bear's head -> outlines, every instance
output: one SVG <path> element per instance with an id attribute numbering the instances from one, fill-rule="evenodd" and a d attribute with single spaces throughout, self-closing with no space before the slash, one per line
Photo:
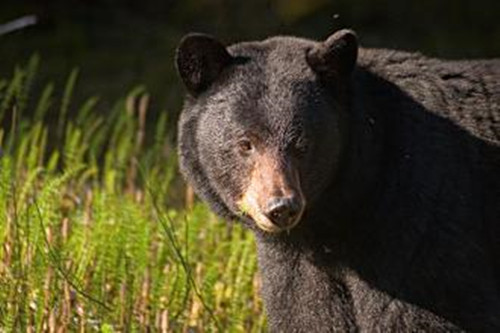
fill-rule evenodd
<path id="1" fill-rule="evenodd" d="M 276 37 L 260 42 L 245 42 L 226 47 L 211 36 L 200 34 L 190 34 L 183 38 L 177 50 L 176 63 L 179 74 L 188 92 L 179 124 L 178 144 L 181 170 L 196 191 L 216 212 L 225 217 L 239 219 L 250 226 L 269 232 L 277 232 L 290 229 L 299 223 L 305 210 L 310 209 L 335 178 L 346 134 L 344 124 L 348 107 L 346 98 L 351 73 L 355 65 L 358 47 L 355 34 L 348 30 L 340 30 L 323 42 L 287 37 Z"/>

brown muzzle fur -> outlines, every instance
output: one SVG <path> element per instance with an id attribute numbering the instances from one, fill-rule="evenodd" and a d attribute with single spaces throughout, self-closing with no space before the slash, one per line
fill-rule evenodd
<path id="1" fill-rule="evenodd" d="M 271 154 L 265 153 L 257 156 L 256 161 L 250 174 L 250 178 L 247 186 L 238 204 L 242 212 L 250 217 L 254 220 L 258 227 L 268 232 L 278 232 L 291 229 L 299 222 L 305 207 L 305 200 L 300 185 L 299 173 L 292 163 L 275 157 Z"/>

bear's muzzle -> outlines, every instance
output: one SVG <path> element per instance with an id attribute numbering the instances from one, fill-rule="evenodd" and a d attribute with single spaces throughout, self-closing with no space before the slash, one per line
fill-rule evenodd
<path id="1" fill-rule="evenodd" d="M 264 153 L 257 156 L 249 178 L 248 185 L 238 203 L 238 205 L 242 213 L 252 218 L 260 229 L 265 231 L 274 233 L 289 230 L 299 223 L 305 208 L 305 200 L 301 189 L 299 173 L 292 163 L 283 159 L 277 158 L 268 153 Z"/>

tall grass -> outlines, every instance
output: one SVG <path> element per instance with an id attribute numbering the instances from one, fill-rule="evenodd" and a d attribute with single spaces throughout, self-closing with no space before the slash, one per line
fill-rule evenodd
<path id="1" fill-rule="evenodd" d="M 59 96 L 57 87 L 49 83 L 39 92 L 33 91 L 39 61 L 35 55 L 24 67 L 15 69 L 12 78 L 0 80 L 0 208 L 0 332 L 129 331 L 163 331 L 184 332 L 199 331 L 258 332 L 266 329 L 261 302 L 257 296 L 259 287 L 253 237 L 236 224 L 229 224 L 219 220 L 204 205 L 196 203 L 189 208 L 183 208 L 184 193 L 177 184 L 176 154 L 167 138 L 167 113 L 163 112 L 149 127 L 146 121 L 149 97 L 142 87 L 134 89 L 107 112 L 98 111 L 98 99 L 91 98 L 77 108 L 70 99 L 77 84 L 78 71 L 71 72 Z"/>

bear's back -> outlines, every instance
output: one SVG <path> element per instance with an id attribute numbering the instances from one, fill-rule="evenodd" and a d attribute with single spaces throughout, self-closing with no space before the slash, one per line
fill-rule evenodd
<path id="1" fill-rule="evenodd" d="M 366 69 L 395 84 L 421 104 L 430 112 L 450 120 L 458 126 L 481 139 L 489 141 L 495 144 L 500 144 L 500 59 L 480 60 L 445 60 L 433 58 L 429 58 L 418 53 L 380 49 L 361 49 L 358 61 L 359 66 Z"/>
<path id="2" fill-rule="evenodd" d="M 376 195 L 376 207 L 363 225 L 376 225 L 368 235 L 362 253 L 372 253 L 372 260 L 379 267 L 393 267 L 395 271 L 378 273 L 385 276 L 402 276 L 407 286 L 401 289 L 387 286 L 388 291 L 438 312 L 444 311 L 436 303 L 454 295 L 454 300 L 444 312 L 452 313 L 464 323 L 483 316 L 482 322 L 490 329 L 498 326 L 500 265 L 500 162 L 500 60 L 449 61 L 424 57 L 420 54 L 388 50 L 362 49 L 358 62 L 359 68 L 354 77 L 354 109 L 361 109 L 373 123 L 384 122 L 384 140 L 383 175 L 378 183 Z M 411 259 L 398 253 L 413 253 Z M 372 265 L 361 261 L 360 266 Z M 430 278 L 432 273 L 439 279 Z M 390 234 L 399 235 L 391 239 Z M 376 285 L 378 278 L 372 278 Z"/>

